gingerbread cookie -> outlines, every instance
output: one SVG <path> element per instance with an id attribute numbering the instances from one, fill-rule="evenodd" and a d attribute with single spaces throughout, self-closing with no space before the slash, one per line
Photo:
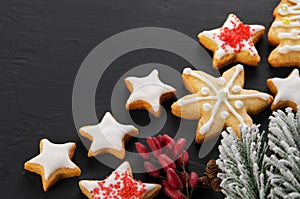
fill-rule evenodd
<path id="1" fill-rule="evenodd" d="M 155 197 L 159 192 L 161 188 L 161 185 L 157 184 L 141 183 L 143 182 L 133 179 L 131 168 L 129 162 L 125 161 L 109 176 L 104 180 L 99 181 L 93 180 L 82 180 L 79 182 L 79 186 L 82 192 L 86 196 L 91 199 L 104 199 L 108 198 L 125 199 L 139 198 L 150 199 Z"/>
<path id="2" fill-rule="evenodd" d="M 261 25 L 246 25 L 241 22 L 236 15 L 230 13 L 223 26 L 220 28 L 215 29 L 201 32 L 198 36 L 200 43 L 208 49 L 214 52 L 213 59 L 213 68 L 219 69 L 229 64 L 238 62 L 253 66 L 257 66 L 260 61 L 260 57 L 254 45 L 263 37 L 265 28 Z"/>
<path id="3" fill-rule="evenodd" d="M 138 130 L 134 126 L 130 125 L 124 125 L 117 122 L 108 111 L 104 116 L 102 120 L 99 124 L 95 125 L 84 126 L 79 129 L 80 134 L 85 137 L 92 141 L 90 148 L 89 147 L 88 157 L 90 157 L 105 153 L 109 153 L 120 159 L 124 159 L 125 155 L 125 148 L 124 143 L 129 139 L 138 135 Z"/>
<path id="4" fill-rule="evenodd" d="M 294 0 L 281 0 L 280 4 L 276 7 L 273 14 L 275 18 L 274 22 L 272 24 L 268 34 L 268 39 L 271 45 L 278 46 L 270 53 L 268 60 L 270 64 L 274 67 L 284 67 L 295 66 L 300 67 L 300 60 L 299 62 L 300 56 L 300 1 Z"/>
<path id="5" fill-rule="evenodd" d="M 41 175 L 43 187 L 44 191 L 46 191 L 59 180 L 62 179 L 77 176 L 79 176 L 81 172 L 80 168 L 74 164 L 71 160 L 74 154 L 76 148 L 76 144 L 72 142 L 67 143 L 63 144 L 55 144 L 46 139 L 42 139 L 40 142 L 40 154 L 28 161 L 24 165 L 24 169 Z"/>
<path id="6" fill-rule="evenodd" d="M 158 70 L 154 69 L 148 76 L 144 77 L 128 77 L 124 80 L 127 87 L 131 94 L 126 104 L 126 108 L 130 110 L 139 109 L 146 109 L 155 116 L 158 117 L 161 115 L 161 108 L 160 104 L 161 102 L 174 96 L 176 92 L 175 88 L 161 82 L 158 76 Z"/>
<path id="7" fill-rule="evenodd" d="M 239 129 L 239 125 L 243 123 L 245 124 L 252 125 L 252 120 L 249 115 L 257 114 L 268 106 L 273 100 L 272 96 L 255 90 L 249 90 L 243 89 L 244 83 L 244 73 L 243 66 L 239 64 L 224 72 L 222 77 L 216 78 L 209 75 L 201 71 L 196 71 L 189 68 L 184 69 L 182 76 L 186 88 L 193 94 L 182 97 L 172 105 L 172 113 L 177 116 L 187 119 L 195 120 L 200 118 L 196 133 L 196 142 L 200 143 L 216 136 L 226 127 L 232 127 L 232 128 L 240 138 Z"/>
<path id="8" fill-rule="evenodd" d="M 299 71 L 295 68 L 290 75 L 286 78 L 271 78 L 267 80 L 267 84 L 270 90 L 274 95 L 275 93 L 275 98 L 271 106 L 271 108 L 273 111 L 279 108 L 292 107 L 295 112 L 297 112 L 297 108 L 300 104 L 300 89 L 299 91 L 300 86 L 300 82 Z"/>

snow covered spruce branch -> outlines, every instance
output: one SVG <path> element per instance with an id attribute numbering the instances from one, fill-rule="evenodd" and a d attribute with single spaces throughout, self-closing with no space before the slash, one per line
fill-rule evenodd
<path id="1" fill-rule="evenodd" d="M 264 157 L 268 167 L 267 175 L 269 179 L 272 186 L 270 193 L 270 198 L 300 198 L 300 107 L 298 107 L 298 112 L 296 115 L 293 113 L 291 108 L 286 108 L 286 113 L 280 110 L 273 112 L 273 114 L 270 118 L 268 140 L 269 138 L 268 144 L 272 154 L 268 157 L 269 156 Z"/>
<path id="2" fill-rule="evenodd" d="M 265 195 L 269 188 L 269 184 L 265 178 L 265 168 L 264 155 L 267 151 L 267 146 L 264 137 L 265 132 L 259 134 L 259 126 L 255 125 L 251 127 L 245 125 L 241 125 L 240 129 L 241 137 L 241 141 L 229 127 L 228 129 L 228 134 L 225 130 L 222 134 L 223 138 L 219 147 L 220 157 L 217 161 L 217 163 L 221 171 L 218 175 L 222 180 L 221 185 L 222 191 L 226 196 L 226 198 L 266 198 Z"/>
<path id="3" fill-rule="evenodd" d="M 259 125 L 253 125 L 252 127 L 241 125 L 240 129 L 241 139 L 238 138 L 234 132 L 230 129 L 222 133 L 223 138 L 219 147 L 220 155 L 217 163 L 221 171 L 218 176 L 222 179 L 221 187 L 223 192 L 227 198 L 257 198 L 261 199 L 270 198 L 291 198 L 293 199 L 300 198 L 300 106 L 297 115 L 293 113 L 291 108 L 287 108 L 285 112 L 278 110 L 270 117 L 269 132 L 267 136 L 265 132 L 259 132 Z"/>

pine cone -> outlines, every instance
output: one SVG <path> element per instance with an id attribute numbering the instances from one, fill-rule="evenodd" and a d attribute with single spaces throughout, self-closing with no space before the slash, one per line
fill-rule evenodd
<path id="1" fill-rule="evenodd" d="M 217 177 L 216 177 L 212 179 L 211 180 L 211 187 L 214 191 L 219 192 L 221 191 L 220 182 L 221 184 L 221 179 Z"/>
<path id="2" fill-rule="evenodd" d="M 205 174 L 206 175 L 211 179 L 217 177 L 218 171 L 219 169 L 216 163 L 216 160 L 210 160 L 207 164 Z"/>
<path id="3" fill-rule="evenodd" d="M 206 176 L 203 176 L 199 178 L 200 183 L 200 187 L 203 189 L 210 189 L 211 187 L 211 183 L 210 179 Z"/>

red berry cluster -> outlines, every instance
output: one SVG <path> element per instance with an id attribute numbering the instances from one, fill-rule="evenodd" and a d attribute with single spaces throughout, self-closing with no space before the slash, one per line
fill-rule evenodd
<path id="1" fill-rule="evenodd" d="M 163 178 L 162 183 L 164 194 L 173 199 L 190 199 L 192 195 L 193 189 L 197 187 L 199 180 L 198 174 L 195 172 L 188 173 L 186 170 L 186 166 L 189 161 L 189 153 L 185 150 L 186 138 L 180 138 L 176 141 L 168 135 L 164 134 L 165 135 L 159 135 L 156 137 L 150 137 L 146 138 L 147 143 L 153 154 L 153 158 L 152 159 L 151 154 L 146 146 L 139 142 L 135 142 L 136 149 L 140 156 L 145 160 L 144 167 L 148 174 L 156 178 Z M 159 164 L 163 169 L 157 169 Z"/>

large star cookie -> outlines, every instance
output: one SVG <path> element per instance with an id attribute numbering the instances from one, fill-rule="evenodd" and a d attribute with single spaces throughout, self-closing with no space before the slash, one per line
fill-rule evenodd
<path id="1" fill-rule="evenodd" d="M 290 75 L 286 78 L 271 78 L 267 80 L 267 83 L 269 88 L 272 93 L 276 95 L 271 107 L 272 110 L 275 110 L 279 108 L 290 107 L 292 107 L 295 112 L 297 111 L 297 106 L 300 105 L 300 82 L 299 71 L 295 68 Z"/>
<path id="2" fill-rule="evenodd" d="M 84 126 L 79 129 L 80 134 L 85 137 L 92 141 L 90 148 L 89 147 L 88 157 L 90 157 L 105 153 L 111 153 L 116 157 L 120 159 L 124 159 L 125 155 L 125 146 L 124 142 L 133 137 L 138 136 L 138 130 L 134 126 L 130 125 L 124 125 L 117 122 L 108 111 L 104 116 L 102 120 L 99 124 L 95 125 Z"/>
<path id="3" fill-rule="evenodd" d="M 146 109 L 155 116 L 158 117 L 161 115 L 161 108 L 160 104 L 161 102 L 174 96 L 176 92 L 175 88 L 161 82 L 158 76 L 158 70 L 154 69 L 148 76 L 139 78 L 140 77 L 126 77 L 125 82 L 127 87 L 131 93 L 131 94 L 126 104 L 126 108 L 131 110 L 136 109 Z"/>
<path id="4" fill-rule="evenodd" d="M 155 184 L 143 183 L 134 179 L 133 178 L 131 168 L 129 162 L 125 161 L 108 177 L 104 180 L 99 181 L 93 180 L 82 180 L 78 183 L 81 190 L 88 198 L 93 199 L 104 199 L 109 198 L 124 199 L 141 198 L 139 199 L 145 198 L 150 199 L 156 196 L 159 192 L 161 188 L 161 185 Z"/>
<path id="5" fill-rule="evenodd" d="M 196 133 L 196 142 L 200 143 L 216 136 L 226 127 L 232 127 L 232 128 L 240 138 L 239 129 L 239 125 L 243 123 L 245 124 L 252 125 L 252 118 L 247 114 L 257 114 L 271 103 L 273 99 L 270 95 L 253 90 L 249 90 L 243 89 L 244 83 L 244 71 L 242 65 L 237 65 L 223 73 L 222 77 L 216 78 L 209 75 L 201 71 L 195 71 L 188 68 L 184 69 L 182 76 L 186 88 L 193 94 L 185 96 L 180 99 L 172 105 L 172 113 L 177 116 L 182 118 L 195 120 L 200 118 Z"/>
<path id="6" fill-rule="evenodd" d="M 63 144 L 55 144 L 46 139 L 42 139 L 40 142 L 40 154 L 37 156 L 24 163 L 24 169 L 41 175 L 43 187 L 44 191 L 46 191 L 54 184 L 60 179 L 72 177 L 80 175 L 81 171 L 71 160 L 74 154 L 76 147 L 75 143 L 71 142 Z"/>
<path id="7" fill-rule="evenodd" d="M 227 65 L 238 62 L 253 66 L 257 66 L 260 61 L 260 57 L 254 45 L 263 37 L 265 28 L 261 25 L 245 25 L 233 14 L 229 14 L 229 15 L 223 26 L 220 28 L 215 29 L 201 32 L 198 36 L 200 43 L 210 50 L 214 51 L 213 60 L 213 67 L 217 69 L 221 68 Z"/>
<path id="8" fill-rule="evenodd" d="M 281 0 L 280 4 L 276 7 L 273 13 L 275 19 L 270 28 L 268 35 L 268 39 L 271 45 L 278 46 L 270 53 L 268 60 L 270 64 L 274 67 L 284 67 L 295 66 L 300 67 L 300 60 L 299 62 L 300 56 L 300 0 Z"/>

